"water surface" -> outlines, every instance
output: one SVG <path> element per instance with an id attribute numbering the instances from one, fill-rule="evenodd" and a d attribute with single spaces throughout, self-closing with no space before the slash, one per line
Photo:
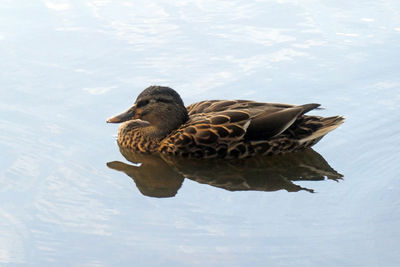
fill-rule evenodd
<path id="1" fill-rule="evenodd" d="M 398 266 L 400 262 L 400 173 L 399 169 L 400 121 L 400 3 L 394 0 L 376 1 L 253 1 L 134 1 L 6 1 L 0 2 L 0 183 L 0 265 L 114 266 L 195 265 L 230 266 Z M 198 175 L 199 167 L 186 164 L 179 171 L 167 169 L 175 175 L 171 197 L 149 197 L 142 188 L 154 189 L 152 181 L 136 175 L 134 180 L 116 169 L 138 167 L 121 155 L 115 140 L 117 126 L 105 124 L 105 119 L 126 109 L 143 89 L 153 84 L 170 86 L 178 91 L 186 104 L 206 99 L 241 99 L 298 104 L 320 102 L 326 109 L 312 113 L 325 116 L 344 115 L 347 121 L 314 147 L 320 158 L 336 173 L 343 175 L 343 179 L 331 179 L 327 176 L 311 176 L 316 179 L 300 179 L 299 169 L 282 186 L 270 185 L 259 177 L 252 183 L 242 177 L 228 186 L 221 171 L 216 176 Z M 271 165 L 268 159 L 262 170 Z"/>

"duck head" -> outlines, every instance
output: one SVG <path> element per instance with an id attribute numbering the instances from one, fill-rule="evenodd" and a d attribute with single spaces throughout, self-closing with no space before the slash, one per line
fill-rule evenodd
<path id="1" fill-rule="evenodd" d="M 188 120 L 188 113 L 181 98 L 177 92 L 169 87 L 157 86 L 150 86 L 140 93 L 135 102 L 135 104 L 126 111 L 116 116 L 112 117 L 107 120 L 108 123 L 116 123 L 127 122 L 135 120 L 146 121 L 151 129 L 146 132 L 153 137 L 163 138 L 173 130 L 177 129 Z"/>

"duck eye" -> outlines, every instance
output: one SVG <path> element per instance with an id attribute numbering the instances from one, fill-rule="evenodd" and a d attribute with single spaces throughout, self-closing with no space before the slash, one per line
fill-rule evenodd
<path id="1" fill-rule="evenodd" d="M 148 104 L 149 102 L 149 100 L 141 100 L 143 101 L 139 101 L 136 105 L 137 109 L 138 108 L 142 107 Z"/>

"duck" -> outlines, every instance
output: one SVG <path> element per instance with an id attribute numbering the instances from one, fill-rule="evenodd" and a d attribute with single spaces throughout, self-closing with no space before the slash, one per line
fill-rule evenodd
<path id="1" fill-rule="evenodd" d="M 120 148 L 129 149 L 135 152 L 154 154 L 164 154 L 190 158 L 212 158 L 235 159 L 245 158 L 258 155 L 272 155 L 300 151 L 311 147 L 321 140 L 327 133 L 335 129 L 344 122 L 344 118 L 340 116 L 324 117 L 305 114 L 312 110 L 320 110 L 320 104 L 313 103 L 300 105 L 296 105 L 277 103 L 267 103 L 248 100 L 205 100 L 185 106 L 181 97 L 174 89 L 164 86 L 150 86 L 139 94 L 133 106 L 124 112 L 108 119 L 107 123 L 122 123 L 118 130 L 117 142 Z"/>

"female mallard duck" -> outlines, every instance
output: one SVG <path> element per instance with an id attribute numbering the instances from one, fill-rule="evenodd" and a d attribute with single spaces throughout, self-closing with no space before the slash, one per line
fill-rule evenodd
<path id="1" fill-rule="evenodd" d="M 187 157 L 210 158 L 242 158 L 255 155 L 269 155 L 297 151 L 313 146 L 326 134 L 336 128 L 343 123 L 344 118 L 339 116 L 330 117 L 308 116 L 303 114 L 320 106 L 319 104 L 307 104 L 298 106 L 286 104 L 265 103 L 243 100 L 218 100 L 202 101 L 185 107 L 179 94 L 171 88 L 159 86 L 150 86 L 138 96 L 134 105 L 125 112 L 107 120 L 110 124 L 124 122 L 120 127 L 118 133 L 118 143 L 121 147 L 148 153 L 165 153 Z"/>

